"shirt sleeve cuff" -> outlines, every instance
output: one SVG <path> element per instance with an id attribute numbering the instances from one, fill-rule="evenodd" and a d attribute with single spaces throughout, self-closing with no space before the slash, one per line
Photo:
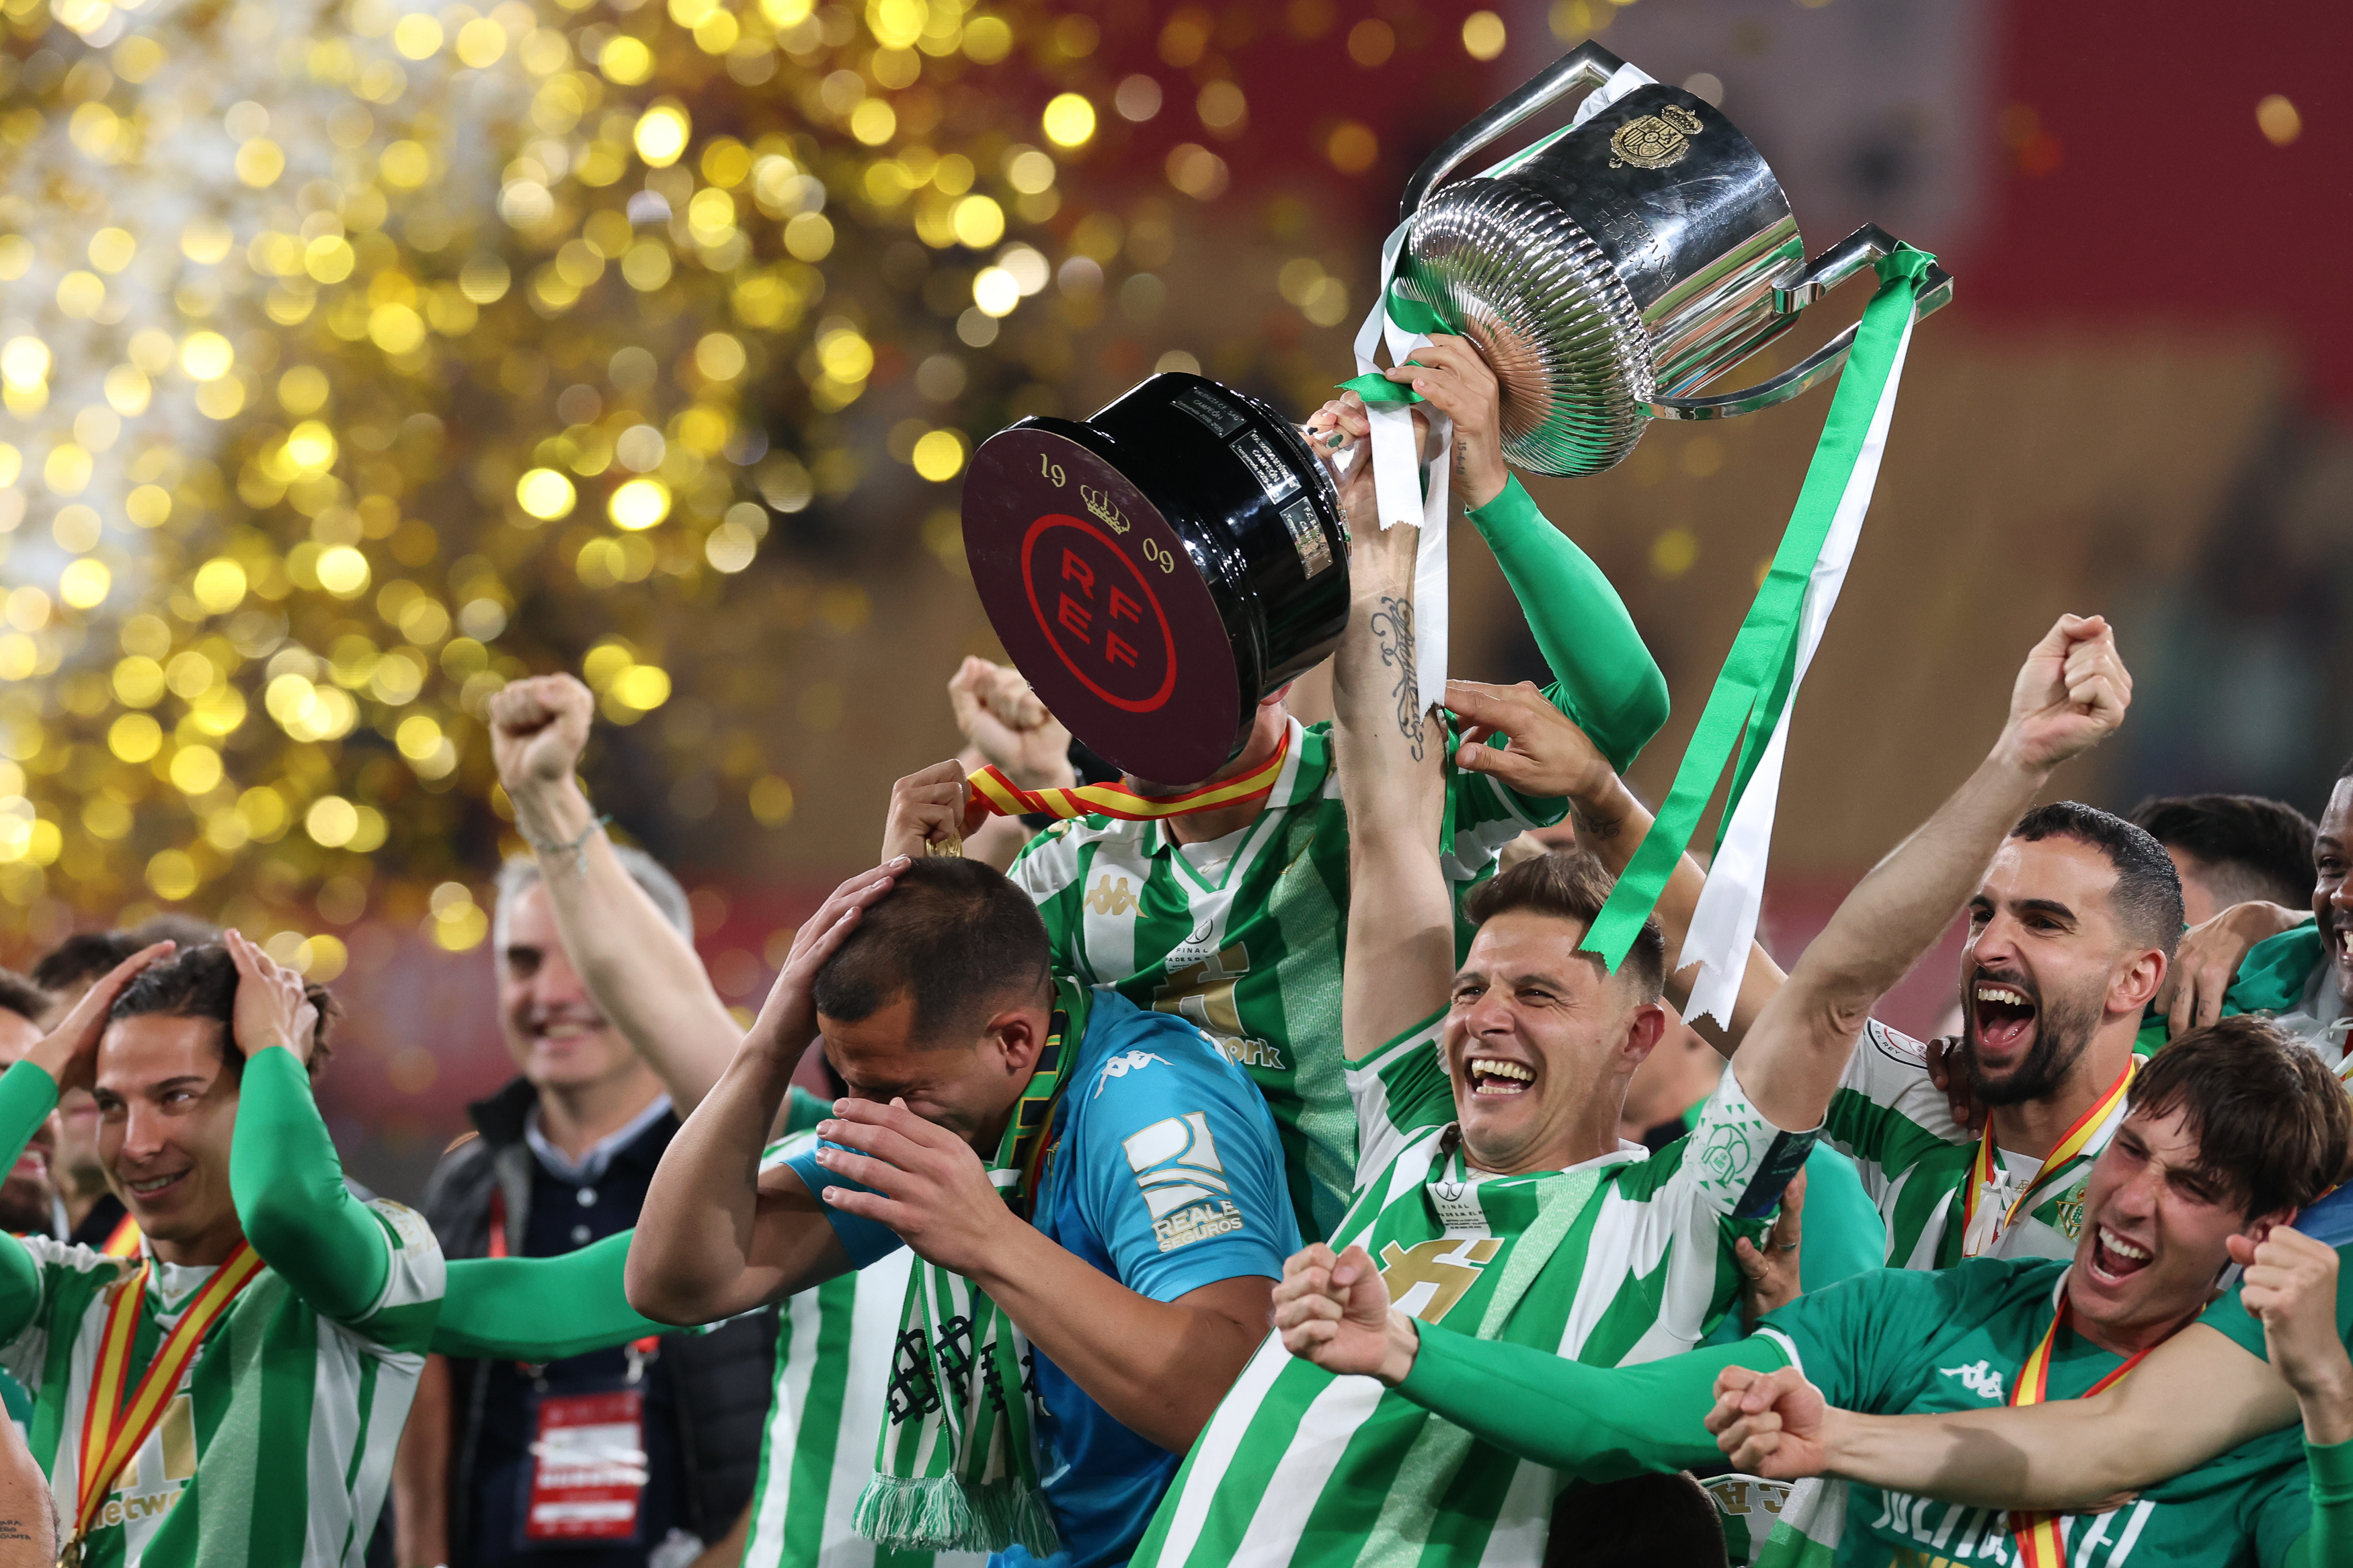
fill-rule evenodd
<path id="1" fill-rule="evenodd" d="M 2340 1504 L 2353 1502 L 2353 1440 L 2328 1446 L 2316 1446 L 2306 1440 L 2306 1451 L 2314 1500 Z"/>

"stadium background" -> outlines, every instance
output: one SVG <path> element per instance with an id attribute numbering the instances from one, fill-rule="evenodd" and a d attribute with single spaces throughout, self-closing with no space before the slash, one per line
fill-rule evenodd
<path id="1" fill-rule="evenodd" d="M 794 922 L 870 851 L 889 780 L 955 747 L 942 684 L 964 653 L 996 654 L 956 545 L 957 476 L 973 443 L 1022 413 L 1085 414 L 1159 365 L 1201 370 L 1303 412 L 1342 374 L 1402 179 L 1439 137 L 1582 37 L 1719 101 L 1774 163 L 1813 249 L 1871 219 L 1947 259 L 1958 298 L 1916 338 L 1872 521 L 1797 715 L 1768 900 L 1768 942 L 1793 953 L 1848 886 L 1962 774 L 1994 723 L 2018 652 L 2062 608 L 2110 614 L 2139 683 L 2127 735 L 2064 778 L 2067 792 L 2120 810 L 2148 793 L 2241 788 L 2316 806 L 2352 736 L 2353 327 L 2331 259 L 2353 250 L 2344 81 L 2353 16 L 2327 0 L 2244 6 L 1975 0 L 1293 1 L 1218 5 L 941 0 L 506 0 L 495 6 L 4 0 L 0 130 L 0 961 L 23 965 L 66 931 L 173 909 L 237 924 L 336 986 L 351 1015 L 321 1099 L 354 1174 L 408 1197 L 475 1098 L 510 1075 L 495 1022 L 486 910 L 508 826 L 478 715 L 485 693 L 515 673 L 572 668 L 601 694 L 588 775 L 600 805 L 693 890 L 700 947 L 730 1001 L 755 1006 Z M 1794 495 L 1827 399 L 1819 394 L 1749 421 L 1652 429 L 1619 471 L 1530 489 L 1612 574 L 1672 682 L 1676 715 L 1631 776 L 1659 795 Z M 1456 553 L 1455 669 L 1500 679 L 1542 670 L 1490 563 L 1468 539 Z M 1928 1026 L 1950 993 L 1950 941 L 1888 1003 L 1894 1022 Z M 1859 311 L 1860 289 L 1831 298 L 1778 349 L 1784 364 Z"/>

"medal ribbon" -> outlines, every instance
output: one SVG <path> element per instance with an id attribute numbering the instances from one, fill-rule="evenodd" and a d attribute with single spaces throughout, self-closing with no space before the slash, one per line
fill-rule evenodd
<path id="1" fill-rule="evenodd" d="M 88 1535 L 116 1476 L 153 1431 L 209 1330 L 266 1265 L 249 1245 L 243 1240 L 200 1289 L 164 1341 L 126 1405 L 121 1401 L 152 1263 L 142 1262 L 138 1271 L 113 1286 L 96 1360 L 81 1442 L 74 1545 Z"/>
<path id="2" fill-rule="evenodd" d="M 1271 759 L 1245 773 L 1208 784 L 1176 796 L 1146 797 L 1115 783 L 1030 791 L 1017 786 L 994 764 L 970 773 L 967 792 L 996 816 L 1050 815 L 1066 820 L 1096 814 L 1121 820 L 1147 821 L 1214 810 L 1263 797 L 1272 791 L 1287 757 L 1290 741 L 1288 731 Z"/>
<path id="3" fill-rule="evenodd" d="M 2010 1514 L 2010 1527 L 2019 1548 L 2017 1559 L 2021 1568 L 2066 1568 L 2064 1546 L 2055 1513 L 2015 1511 Z M 2058 1331 L 2069 1316 L 2069 1303 L 2063 1282 L 2060 1300 L 2050 1326 L 2014 1379 L 2010 1404 L 2014 1407 L 2023 1407 L 2046 1402 L 2049 1367 Z M 2135 1352 L 2077 1397 L 2089 1399 L 2125 1378 L 2155 1346 Z"/>
<path id="4" fill-rule="evenodd" d="M 2031 1209 L 2032 1201 L 2083 1150 L 2126 1097 L 2140 1059 L 2130 1056 L 2123 1071 L 2096 1101 L 2068 1128 L 2042 1161 L 2034 1177 L 2015 1197 L 1981 1244 L 1973 1244 L 1973 1226 L 1984 1190 L 1998 1184 L 1999 1161 L 1990 1115 L 1971 1163 L 1968 1181 L 1963 1195 L 1963 1257 L 1973 1257 L 1990 1251 L 2009 1227 Z"/>
<path id="5" fill-rule="evenodd" d="M 129 1258 L 140 1254 L 142 1237 L 137 1222 L 126 1213 L 113 1228 L 100 1249 L 104 1255 L 113 1258 Z"/>

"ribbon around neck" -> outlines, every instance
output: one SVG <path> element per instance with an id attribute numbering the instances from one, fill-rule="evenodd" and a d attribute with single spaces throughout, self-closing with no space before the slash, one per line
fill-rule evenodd
<path id="1" fill-rule="evenodd" d="M 1095 815 L 1128 821 L 1148 821 L 1215 810 L 1267 796 L 1277 784 L 1290 752 L 1289 730 L 1271 758 L 1248 772 L 1202 785 L 1173 797 L 1145 796 L 1117 783 L 1028 790 L 1015 784 L 999 768 L 991 763 L 967 775 L 967 795 L 996 816 L 1042 814 L 1067 820 Z"/>
<path id="2" fill-rule="evenodd" d="M 1384 375 L 1373 355 L 1386 342 L 1391 364 L 1403 364 L 1434 330 L 1452 330 L 1440 311 L 1398 298 L 1390 287 L 1411 222 L 1410 215 L 1388 234 L 1382 244 L 1375 301 L 1353 342 L 1357 375 L 1340 385 L 1359 392 L 1368 409 L 1377 516 L 1383 530 L 1404 523 L 1420 527 L 1414 598 L 1418 700 L 1423 712 L 1442 701 L 1447 668 L 1449 584 L 1445 533 L 1448 515 L 1451 422 L 1433 412 L 1428 415 L 1437 448 L 1425 471 L 1413 431 L 1411 405 L 1423 399 Z M 1566 124 L 1521 151 L 1496 162 L 1473 177 L 1489 178 L 1508 173 L 1652 78 L 1631 66 L 1621 66 L 1604 85 L 1588 92 Z"/>
<path id="3" fill-rule="evenodd" d="M 1740 746 L 1716 859 L 1675 968 L 1702 965 L 1686 1017 L 1710 1013 L 1728 1021 L 1757 924 L 1791 703 L 1835 603 L 1874 486 L 1922 282 L 1934 256 L 1906 246 L 1873 264 L 1881 283 L 1865 310 L 1788 525 L 1709 697 L 1665 803 L 1582 943 L 1613 971 L 1630 950 L 1695 831 L 1708 797 Z"/>

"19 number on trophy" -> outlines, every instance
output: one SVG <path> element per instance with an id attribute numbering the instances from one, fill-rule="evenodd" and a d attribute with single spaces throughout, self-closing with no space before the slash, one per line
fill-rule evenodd
<path id="1" fill-rule="evenodd" d="M 1048 478 L 1052 484 L 1058 488 L 1064 487 L 1066 480 L 1065 471 L 1060 465 L 1051 464 L 1045 453 L 1039 454 L 1042 477 Z"/>

